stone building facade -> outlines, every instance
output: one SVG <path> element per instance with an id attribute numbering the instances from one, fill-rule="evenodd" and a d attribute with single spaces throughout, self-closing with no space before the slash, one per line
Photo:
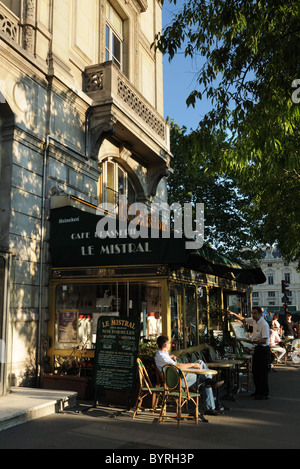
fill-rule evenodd
<path id="1" fill-rule="evenodd" d="M 271 313 L 284 314 L 282 286 L 282 281 L 286 281 L 289 286 L 288 287 L 287 297 L 290 303 L 288 306 L 288 310 L 293 314 L 300 309 L 300 275 L 297 262 L 289 262 L 283 259 L 279 251 L 274 248 L 268 248 L 264 250 L 260 266 L 265 275 L 266 279 L 264 283 L 257 285 L 253 285 L 253 292 L 252 296 L 254 305 L 263 307 L 267 311 Z"/>
<path id="2" fill-rule="evenodd" d="M 49 253 L 50 211 L 63 198 L 72 196 L 73 202 L 82 206 L 89 204 L 94 207 L 105 201 L 116 203 L 119 194 L 128 196 L 129 201 L 139 201 L 146 204 L 166 200 L 166 179 L 170 170 L 169 129 L 163 118 L 163 75 L 161 54 L 150 47 L 155 33 L 161 29 L 161 6 L 157 0 L 1 0 L 0 5 L 0 342 L 2 346 L 0 360 L 0 394 L 5 393 L 10 385 L 34 384 L 39 377 L 48 336 L 47 327 L 49 319 L 49 277 L 51 258 Z"/>

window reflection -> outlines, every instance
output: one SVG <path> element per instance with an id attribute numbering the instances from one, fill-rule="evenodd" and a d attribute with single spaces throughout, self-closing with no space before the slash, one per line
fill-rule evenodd
<path id="1" fill-rule="evenodd" d="M 112 204 L 117 211 L 117 207 L 119 200 L 119 196 L 127 196 L 128 200 L 128 204 L 133 204 L 136 200 L 136 195 L 134 187 L 130 180 L 128 173 L 116 162 L 111 158 L 110 158 L 102 162 L 102 172 L 99 178 L 98 189 L 98 196 L 99 204 L 106 203 Z"/>
<path id="2" fill-rule="evenodd" d="M 171 321 L 171 344 L 172 350 L 179 350 L 184 348 L 184 337 L 183 314 L 183 307 L 182 303 L 183 297 L 183 290 L 181 285 L 172 284 L 170 287 L 170 299 Z"/>
<path id="3" fill-rule="evenodd" d="M 3 331 L 2 332 L 3 322 L 3 309 L 4 303 L 3 305 L 4 299 L 4 288 L 5 268 L 5 262 L 4 258 L 0 256 L 0 339 L 2 339 L 2 335 Z"/>
<path id="4" fill-rule="evenodd" d="M 196 291 L 194 286 L 187 286 L 186 289 L 185 298 L 186 320 L 186 338 L 187 346 L 189 347 L 193 346 L 197 344 L 197 314 L 196 295 Z"/>
<path id="5" fill-rule="evenodd" d="M 120 70 L 122 67 L 122 54 L 123 32 L 123 22 L 121 18 L 111 5 L 107 1 L 106 8 L 106 22 L 107 20 L 106 28 L 106 40 L 105 55 L 106 61 L 112 60 L 117 66 Z"/>
<path id="6" fill-rule="evenodd" d="M 199 343 L 201 343 L 205 341 L 205 337 L 207 334 L 207 311 L 208 307 L 206 297 L 206 289 L 203 287 L 197 287 L 198 303 L 199 325 Z"/>
<path id="7" fill-rule="evenodd" d="M 20 17 L 21 5 L 21 0 L 1 0 L 4 5 L 13 12 L 16 16 Z"/>

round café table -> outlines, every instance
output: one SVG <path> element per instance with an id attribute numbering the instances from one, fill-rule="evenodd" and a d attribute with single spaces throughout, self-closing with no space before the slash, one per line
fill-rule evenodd
<path id="1" fill-rule="evenodd" d="M 187 369 L 181 370 L 184 373 L 188 373 L 199 374 L 199 375 L 203 374 L 207 374 L 214 375 L 218 374 L 218 372 L 217 370 L 209 369 L 202 369 L 192 368 L 192 367 Z M 208 364 L 207 365 L 208 367 Z"/>
<path id="2" fill-rule="evenodd" d="M 221 399 L 234 401 L 236 400 L 233 395 L 231 387 L 231 372 L 232 370 L 235 366 L 232 361 L 220 362 L 214 361 L 216 362 L 210 362 L 205 364 L 210 368 L 215 368 L 225 372 L 226 374 L 226 381 L 227 393 L 224 397 L 223 395 Z"/>
<path id="3" fill-rule="evenodd" d="M 244 392 L 249 392 L 251 388 L 251 375 L 252 363 L 253 355 L 249 354 L 242 354 L 238 356 L 234 355 L 229 355 L 228 358 L 232 360 L 236 360 L 240 361 L 241 359 L 244 363 L 244 367 L 245 365 L 247 379 L 246 388 L 243 387 L 243 385 L 240 386 L 239 391 Z"/>
<path id="4" fill-rule="evenodd" d="M 215 360 L 215 363 L 228 363 L 233 364 L 233 365 L 235 368 L 235 377 L 236 375 L 235 386 L 233 392 L 235 394 L 239 392 L 240 390 L 240 386 L 239 375 L 240 367 L 244 365 L 245 364 L 245 360 L 244 362 L 241 358 L 231 357 L 233 358 L 227 358 Z"/>

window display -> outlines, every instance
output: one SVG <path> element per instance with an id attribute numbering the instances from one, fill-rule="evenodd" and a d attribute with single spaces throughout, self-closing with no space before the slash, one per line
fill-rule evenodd
<path id="1" fill-rule="evenodd" d="M 97 324 L 100 316 L 115 316 L 139 318 L 141 322 L 141 340 L 155 340 L 158 335 L 162 333 L 161 292 L 160 282 L 116 282 L 96 284 L 67 284 L 57 285 L 56 291 L 55 349 L 69 349 L 71 344 L 87 343 L 87 349 L 93 349 L 96 341 Z"/>
<path id="2" fill-rule="evenodd" d="M 65 309 L 67 310 L 58 310 L 58 342 L 63 343 L 77 343 L 78 318 L 78 310 L 71 310 Z"/>

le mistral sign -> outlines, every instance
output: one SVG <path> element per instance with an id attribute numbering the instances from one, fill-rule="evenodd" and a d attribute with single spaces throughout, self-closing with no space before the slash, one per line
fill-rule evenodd
<path id="1" fill-rule="evenodd" d="M 50 240 L 51 262 L 54 267 L 71 267 L 123 265 L 166 264 L 183 263 L 185 259 L 185 247 L 183 239 L 143 238 L 138 237 L 134 239 L 129 233 L 127 237 L 119 237 L 117 233 L 109 233 L 105 239 L 101 238 L 96 228 L 100 217 L 92 213 L 82 211 L 76 208 L 67 206 L 51 210 L 50 223 Z"/>

